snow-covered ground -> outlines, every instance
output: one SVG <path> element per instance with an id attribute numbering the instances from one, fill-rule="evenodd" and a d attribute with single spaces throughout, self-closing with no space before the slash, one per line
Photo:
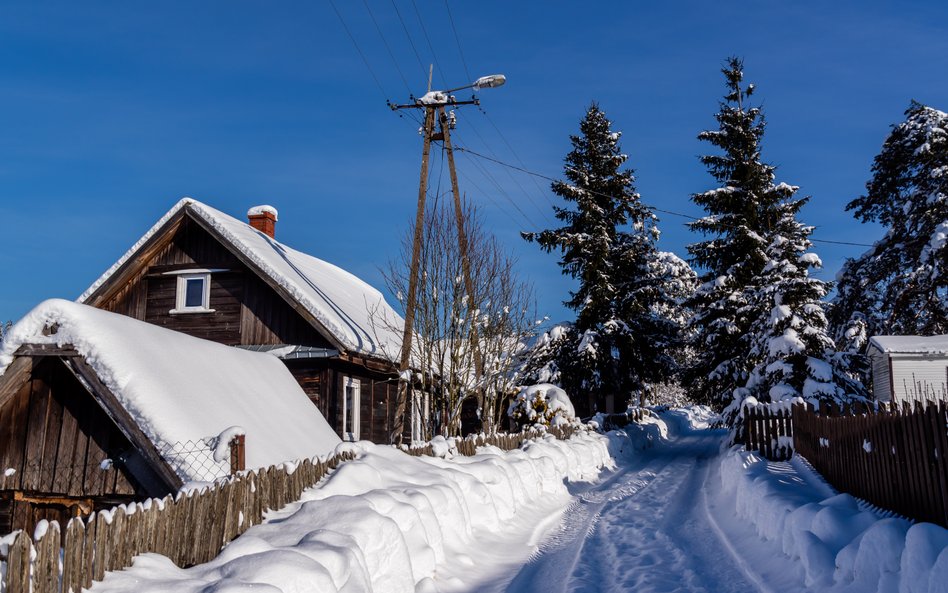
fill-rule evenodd
<path id="1" fill-rule="evenodd" d="M 642 592 L 702 591 L 939 593 L 948 591 L 948 529 L 881 516 L 836 493 L 802 462 L 770 463 L 738 450 L 721 451 L 722 431 L 706 430 L 711 416 L 699 409 L 672 412 L 606 436 L 587 434 L 565 442 L 548 439 L 509 453 L 487 448 L 474 458 L 410 458 L 390 448 L 359 444 L 361 458 L 344 465 L 320 485 L 239 538 L 211 563 L 183 570 L 156 554 L 139 557 L 131 569 L 113 574 L 93 586 L 93 593 L 134 590 L 142 592 L 304 591 L 447 592 Z"/>

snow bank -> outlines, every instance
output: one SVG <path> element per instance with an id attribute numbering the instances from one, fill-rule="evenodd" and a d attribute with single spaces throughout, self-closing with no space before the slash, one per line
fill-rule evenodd
<path id="1" fill-rule="evenodd" d="M 658 411 L 660 416 L 672 430 L 674 434 L 683 434 L 697 431 L 706 430 L 721 422 L 721 416 L 706 405 L 692 405 L 684 407 L 667 409 Z"/>
<path id="2" fill-rule="evenodd" d="M 708 407 L 700 404 L 678 408 L 665 408 L 660 406 L 649 408 L 650 414 L 637 421 L 631 422 L 620 429 L 607 431 L 606 435 L 609 440 L 609 450 L 615 459 L 628 459 L 635 456 L 637 452 L 661 445 L 669 441 L 669 436 L 676 436 L 706 430 L 720 420 L 720 416 Z M 594 424 L 603 425 L 602 415 L 598 415 L 593 418 Z M 629 407 L 629 413 L 635 408 Z"/>
<path id="3" fill-rule="evenodd" d="M 779 543 L 786 555 L 801 562 L 805 571 L 807 586 L 817 590 L 859 593 L 931 593 L 948 591 L 948 530 L 929 523 L 913 524 L 905 519 L 881 516 L 861 508 L 849 494 L 836 494 L 798 457 L 788 463 L 770 463 L 754 454 L 734 446 L 722 460 L 721 475 L 723 490 L 734 500 L 737 515 L 755 526 L 760 537 Z"/>
<path id="4" fill-rule="evenodd" d="M 104 582 L 92 586 L 93 593 L 129 591 L 199 593 L 253 589 L 273 593 L 301 591 L 403 593 L 438 590 L 445 568 L 470 562 L 469 554 L 483 535 L 507 533 L 514 518 L 532 508 L 553 501 L 566 505 L 571 500 L 564 481 L 594 480 L 602 468 L 612 466 L 604 436 L 582 432 L 563 442 L 550 437 L 526 443 L 522 449 L 506 452 L 484 446 L 476 456 L 447 459 L 408 456 L 394 448 L 362 442 L 351 446 L 361 451 L 359 458 L 341 465 L 319 486 L 306 491 L 301 501 L 269 516 L 267 523 L 253 527 L 233 542 L 213 562 L 182 570 L 160 555 L 149 554 L 136 558 L 132 568 L 108 575 Z M 447 580 L 450 589 L 458 589 L 457 578 Z"/>
<path id="5" fill-rule="evenodd" d="M 220 441 L 241 433 L 246 435 L 246 463 L 248 469 L 278 464 L 286 460 L 323 455 L 333 450 L 340 440 L 280 360 L 272 356 L 221 345 L 123 316 L 65 300 L 53 299 L 39 304 L 10 330 L 0 348 L 0 376 L 4 373 L 18 347 L 27 343 L 72 344 L 160 451 L 167 445 L 213 437 Z M 177 467 L 171 464 L 184 481 L 206 479 L 190 466 Z M 56 333 L 44 337 L 44 328 L 56 327 Z"/>

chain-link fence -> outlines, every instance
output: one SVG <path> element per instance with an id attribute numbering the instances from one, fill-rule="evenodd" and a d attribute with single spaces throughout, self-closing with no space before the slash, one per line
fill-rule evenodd
<path id="1" fill-rule="evenodd" d="M 181 441 L 174 443 L 162 443 L 158 448 L 161 455 L 178 475 L 187 476 L 194 481 L 210 481 L 231 474 L 231 456 L 229 451 L 220 461 L 215 461 L 214 454 L 218 444 L 218 437 L 212 436 L 193 440 Z"/>

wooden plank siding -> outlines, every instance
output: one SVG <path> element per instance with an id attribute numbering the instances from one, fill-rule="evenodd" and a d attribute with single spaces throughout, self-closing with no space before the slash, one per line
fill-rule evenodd
<path id="1" fill-rule="evenodd" d="M 210 234 L 186 215 L 176 228 L 167 244 L 156 250 L 137 275 L 133 276 L 128 285 L 118 289 L 108 298 L 96 306 L 190 335 L 228 345 L 266 345 L 289 344 L 331 348 L 330 342 L 322 336 L 271 288 Z M 210 299 L 209 306 L 213 313 L 170 314 L 175 305 L 177 278 L 172 272 L 186 269 L 203 269 L 226 270 L 211 274 Z"/>
<path id="2" fill-rule="evenodd" d="M 376 373 L 354 364 L 346 364 L 330 359 L 302 359 L 284 361 L 311 401 L 315 404 L 337 434 L 342 435 L 343 425 L 344 377 L 359 379 L 360 385 L 360 439 L 383 443 L 388 442 L 394 414 L 397 383 L 393 377 L 382 373 Z"/>
<path id="3" fill-rule="evenodd" d="M 80 382 L 66 368 L 59 357 L 45 357 L 35 362 L 31 375 L 20 382 L 19 390 L 0 407 L 0 535 L 18 527 L 30 530 L 40 519 L 56 520 L 64 524 L 70 517 L 138 499 L 150 495 L 118 463 L 102 468 L 104 459 L 115 459 L 131 445 Z"/>
<path id="4" fill-rule="evenodd" d="M 25 382 L 14 398 L 0 409 L 0 424 L 5 428 L 0 434 L 0 470 L 13 469 L 15 473 L 0 476 L 0 490 L 13 490 L 78 497 L 146 495 L 115 463 L 111 469 L 102 469 L 101 462 L 129 449 L 130 444 L 104 413 L 85 388 L 55 359 L 47 359 L 37 364 L 31 379 Z"/>

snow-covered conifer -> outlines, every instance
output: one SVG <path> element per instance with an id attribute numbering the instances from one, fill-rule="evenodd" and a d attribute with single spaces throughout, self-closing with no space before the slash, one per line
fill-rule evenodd
<path id="1" fill-rule="evenodd" d="M 565 304 L 578 313 L 573 328 L 562 337 L 569 337 L 568 346 L 560 348 L 557 362 L 561 385 L 574 397 L 578 412 L 582 415 L 604 407 L 607 396 L 613 396 L 616 407 L 624 405 L 633 394 L 641 394 L 650 383 L 664 381 L 676 371 L 673 356 L 680 337 L 678 325 L 662 312 L 676 308 L 673 295 L 666 289 L 669 282 L 680 282 L 681 271 L 662 260 L 654 244 L 659 234 L 654 213 L 639 200 L 631 170 L 621 168 L 628 157 L 620 151 L 619 136 L 601 109 L 593 103 L 580 124 L 580 134 L 570 138 L 574 149 L 565 157 L 564 181 L 553 182 L 552 190 L 574 207 L 556 209 L 556 216 L 565 226 L 523 236 L 538 243 L 546 252 L 559 251 L 562 272 L 578 280 L 579 286 Z M 582 393 L 589 394 L 591 402 L 575 396 Z"/>
<path id="2" fill-rule="evenodd" d="M 829 291 L 826 283 L 809 275 L 810 270 L 822 266 L 819 257 L 810 250 L 812 245 L 809 238 L 813 228 L 799 222 L 796 217 L 808 198 L 797 199 L 793 197 L 798 188 L 781 183 L 774 190 L 782 197 L 778 209 L 780 216 L 772 231 L 767 251 L 768 260 L 755 282 L 756 293 L 749 298 L 765 314 L 754 322 L 751 329 L 752 343 L 751 358 L 758 361 L 745 387 L 736 390 L 728 416 L 735 417 L 745 397 L 752 396 L 759 402 L 785 401 L 800 398 L 818 407 L 825 402 L 838 403 L 864 397 L 865 391 L 861 383 L 852 379 L 846 359 L 839 356 L 834 342 L 828 333 L 828 325 L 822 300 Z"/>
<path id="3" fill-rule="evenodd" d="M 691 326 L 693 361 L 684 376 L 697 401 L 723 406 L 730 402 L 735 389 L 743 386 L 756 362 L 752 357 L 751 326 L 763 313 L 751 287 L 769 259 L 767 253 L 771 235 L 779 217 L 778 206 L 785 194 L 774 185 L 774 167 L 761 161 L 761 141 L 765 127 L 763 115 L 759 107 L 748 105 L 755 86 L 743 84 L 743 60 L 731 57 L 722 69 L 726 82 L 726 93 L 716 117 L 719 129 L 702 131 L 698 137 L 721 151 L 703 156 L 701 160 L 719 187 L 691 196 L 693 201 L 707 211 L 707 215 L 689 225 L 693 229 L 711 238 L 688 246 L 692 262 L 703 270 L 695 296 L 687 303 L 694 311 Z"/>
<path id="4" fill-rule="evenodd" d="M 870 334 L 913 334 L 928 335 L 948 333 L 948 276 L 945 269 L 948 264 L 948 114 L 913 101 L 907 110 L 905 121 L 894 127 L 874 161 L 866 194 L 850 202 L 847 207 L 861 222 L 877 222 L 887 227 L 886 235 L 859 258 L 847 260 L 838 278 L 838 286 L 832 320 L 838 334 L 846 331 L 855 312 L 864 314 Z"/>

